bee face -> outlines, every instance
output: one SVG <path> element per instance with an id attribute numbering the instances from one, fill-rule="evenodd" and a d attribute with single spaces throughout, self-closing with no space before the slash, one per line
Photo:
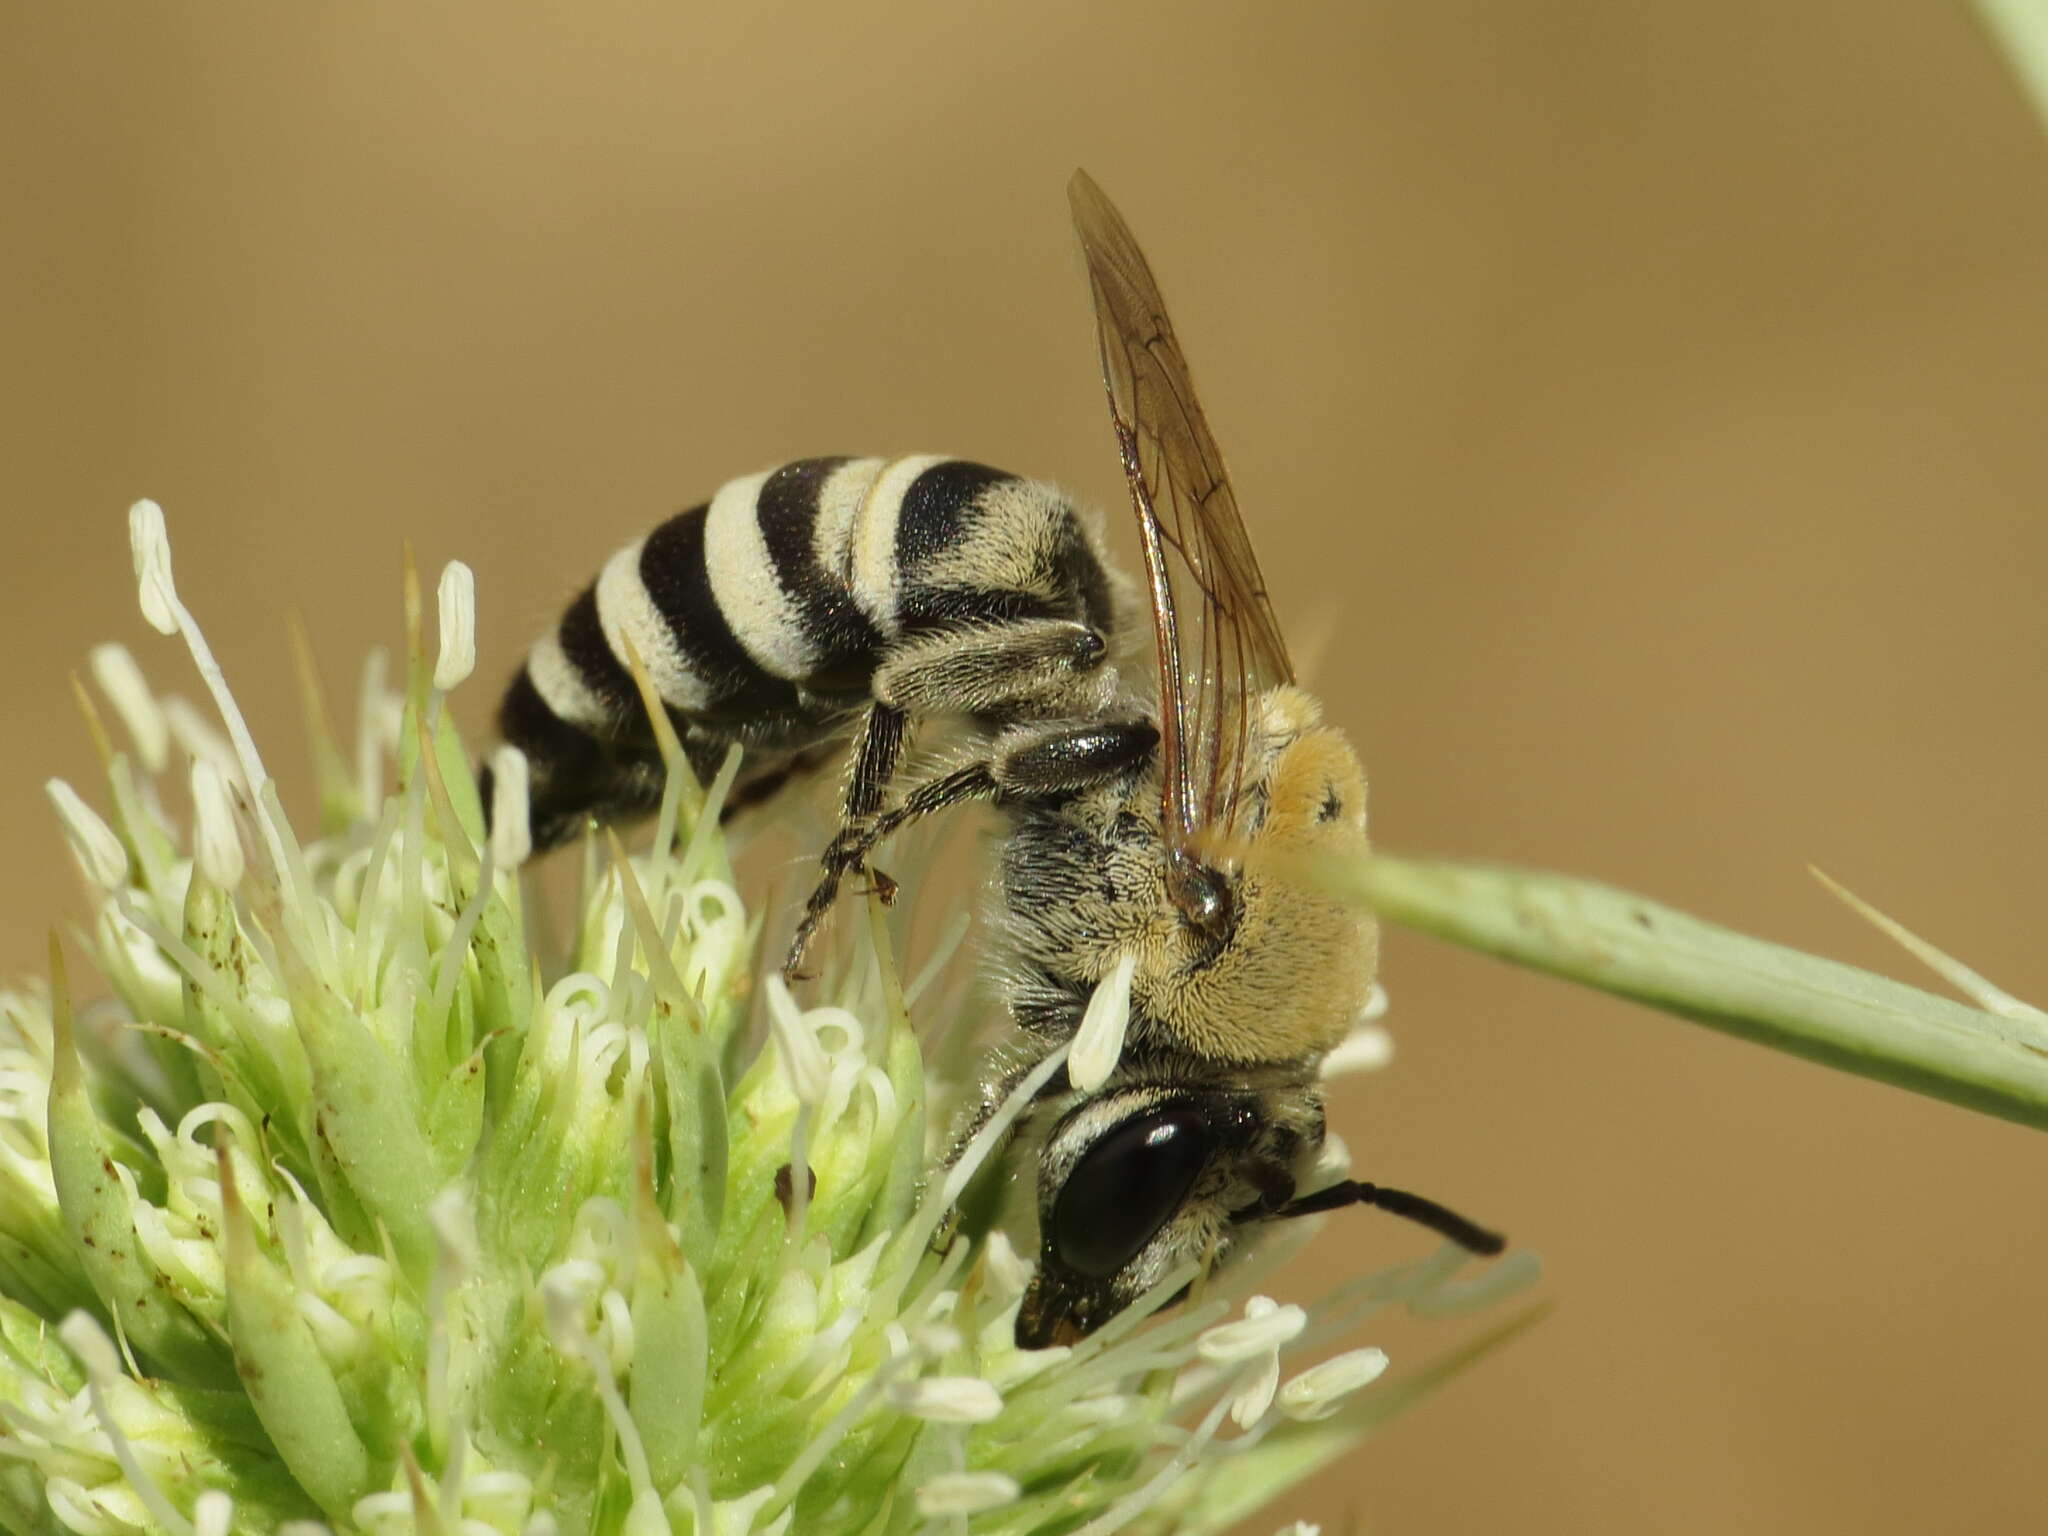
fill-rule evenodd
<path id="1" fill-rule="evenodd" d="M 1076 1343 L 1184 1265 L 1212 1263 L 1226 1257 L 1244 1223 L 1282 1208 L 1295 1192 L 1295 1167 L 1321 1145 L 1323 1115 L 1313 1087 L 1275 1084 L 1267 1089 L 1169 1079 L 1125 1084 L 1075 1104 L 1054 1127 L 1038 1151 L 1040 1262 L 1020 1307 L 1015 1334 L 1022 1348 Z"/>

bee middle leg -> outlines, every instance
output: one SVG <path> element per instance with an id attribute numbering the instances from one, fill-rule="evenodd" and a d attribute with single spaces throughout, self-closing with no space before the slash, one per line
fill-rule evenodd
<path id="1" fill-rule="evenodd" d="M 1103 665 L 1110 650 L 1102 632 L 1080 621 L 1048 618 L 967 624 L 904 640 L 873 675 L 873 702 L 856 733 L 840 829 L 821 856 L 822 872 L 783 968 L 792 979 L 801 971 L 804 956 L 846 876 L 860 870 L 865 851 L 888 832 L 874 833 L 874 819 L 901 755 L 910 718 L 939 715 L 1040 719 L 1088 715 L 1104 707 L 1114 687 L 1114 673 Z"/>
<path id="2" fill-rule="evenodd" d="M 1160 733 L 1150 721 L 1056 721 L 1013 727 L 998 736 L 990 756 L 913 787 L 893 810 L 874 816 L 861 826 L 844 828 L 825 852 L 825 876 L 810 897 L 783 968 L 786 979 L 798 976 L 808 947 L 846 876 L 862 870 L 874 848 L 910 823 L 953 806 L 978 800 L 1046 797 L 1077 793 L 1116 781 L 1143 767 L 1156 749 Z"/>

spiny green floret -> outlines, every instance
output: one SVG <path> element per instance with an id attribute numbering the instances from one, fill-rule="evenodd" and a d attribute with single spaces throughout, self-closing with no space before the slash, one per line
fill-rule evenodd
<path id="1" fill-rule="evenodd" d="M 1454 1253 L 1360 1282 L 1311 1313 L 1246 1293 L 1258 1259 L 1155 1318 L 1186 1274 L 1076 1348 L 1020 1353 L 1011 1336 L 1028 1269 L 1002 1237 L 948 1236 L 952 1203 L 1036 1084 L 1027 1083 L 949 1176 L 931 1176 L 944 1128 L 878 905 L 816 1007 L 760 977 L 759 922 L 739 896 L 716 814 L 734 767 L 705 789 L 674 768 L 651 854 L 591 843 L 567 952 L 545 963 L 523 903 L 519 764 L 503 762 L 491 838 L 443 698 L 470 670 L 468 572 L 443 577 L 441 654 L 428 666 L 412 600 L 409 683 L 396 695 L 369 669 L 353 768 L 323 734 L 321 835 L 300 840 L 171 576 L 160 512 L 142 503 L 132 520 L 145 616 L 189 646 L 221 721 L 149 690 L 127 652 L 103 647 L 92 670 L 130 745 L 117 751 L 88 706 L 107 771 L 107 816 L 54 782 L 51 795 L 96 904 L 86 944 L 112 999 L 75 1006 L 56 958 L 49 986 L 0 995 L 0 1527 L 22 1533 L 429 1532 L 1073 1532 L 1219 1530 L 1347 1447 L 1413 1392 L 1372 1386 L 1385 1357 L 1356 1349 L 1284 1379 L 1280 1363 L 1390 1302 L 1474 1305 L 1526 1278 L 1514 1264 L 1461 1284 Z"/>

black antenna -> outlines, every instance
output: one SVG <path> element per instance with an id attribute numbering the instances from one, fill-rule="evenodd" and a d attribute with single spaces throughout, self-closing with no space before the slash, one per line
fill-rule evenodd
<path id="1" fill-rule="evenodd" d="M 1292 1201 L 1272 1213 L 1272 1219 L 1288 1219 L 1331 1211 L 1354 1205 L 1370 1205 L 1409 1219 L 1437 1233 L 1472 1253 L 1489 1256 L 1501 1253 L 1507 1239 L 1424 1197 L 1360 1181 L 1346 1180 Z"/>

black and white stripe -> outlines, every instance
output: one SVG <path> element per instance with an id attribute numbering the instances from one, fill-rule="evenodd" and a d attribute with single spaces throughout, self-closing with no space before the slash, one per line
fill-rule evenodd
<path id="1" fill-rule="evenodd" d="M 748 775 L 774 771 L 790 753 L 846 732 L 871 701 L 871 680 L 896 647 L 943 632 L 1046 618 L 1075 620 L 1110 630 L 1110 585 L 1093 540 L 1070 501 L 1053 487 L 961 460 L 922 455 L 902 459 L 811 458 L 727 483 L 708 503 L 678 514 L 617 553 L 533 648 L 500 707 L 501 733 L 530 759 L 534 842 L 540 848 L 574 835 L 586 817 L 621 818 L 648 810 L 658 798 L 660 777 L 653 740 L 627 661 L 629 639 L 696 766 L 709 772 L 734 740 L 749 746 Z"/>

